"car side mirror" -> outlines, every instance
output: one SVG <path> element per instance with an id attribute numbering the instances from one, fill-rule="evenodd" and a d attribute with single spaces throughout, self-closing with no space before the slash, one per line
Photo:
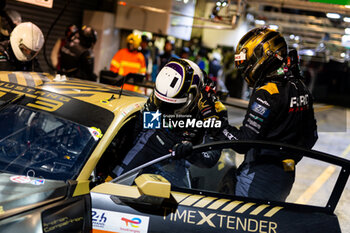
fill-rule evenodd
<path id="1" fill-rule="evenodd" d="M 153 199 L 159 199 L 170 198 L 171 184 L 166 179 L 159 175 L 153 174 L 143 174 L 138 177 L 134 180 L 136 185 L 130 186 L 115 183 L 107 182 L 109 183 L 104 183 L 95 187 L 90 191 L 97 193 L 106 194 L 121 197 L 132 198 L 145 200 L 149 200 L 156 201 Z"/>
<path id="2" fill-rule="evenodd" d="M 141 193 L 145 195 L 163 198 L 170 198 L 170 190 L 171 186 L 170 182 L 163 177 L 159 175 L 153 174 L 142 174 L 135 179 L 135 182 L 137 186 Z"/>

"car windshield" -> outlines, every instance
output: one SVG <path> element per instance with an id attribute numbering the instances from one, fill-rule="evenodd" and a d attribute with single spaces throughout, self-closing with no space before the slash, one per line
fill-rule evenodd
<path id="1" fill-rule="evenodd" d="M 56 117 L 53 115 L 45 112 L 37 111 L 18 105 L 8 105 L 0 111 L 0 172 L 39 177 L 47 179 L 64 180 L 75 178 L 84 164 L 92 150 L 95 146 L 98 138 L 93 134 L 95 130 L 61 118 Z"/>

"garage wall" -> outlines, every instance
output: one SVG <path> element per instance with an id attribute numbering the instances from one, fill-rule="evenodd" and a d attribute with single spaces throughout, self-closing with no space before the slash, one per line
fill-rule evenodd
<path id="1" fill-rule="evenodd" d="M 83 24 L 89 25 L 93 27 L 97 31 L 98 37 L 97 42 L 94 47 L 94 57 L 95 55 L 94 70 L 95 74 L 99 75 L 100 70 L 104 70 L 109 69 L 110 63 L 115 53 L 119 50 L 120 38 L 120 29 L 114 28 L 115 18 L 115 14 L 109 12 L 95 11 L 84 11 Z"/>
<path id="2" fill-rule="evenodd" d="M 45 37 L 51 25 L 61 10 L 64 6 L 66 1 L 62 0 L 54 0 L 53 8 L 46 8 L 33 5 L 12 0 L 8 0 L 7 3 L 6 9 L 10 9 L 18 11 L 22 16 L 22 21 L 30 21 L 40 27 Z M 47 42 L 46 49 L 47 58 L 48 58 L 50 62 L 50 56 L 52 48 L 58 38 L 63 37 L 66 26 L 73 23 L 80 27 L 82 23 L 83 13 L 84 9 L 92 9 L 96 10 L 101 8 L 101 1 L 97 0 L 91 0 L 87 1 L 81 0 L 72 0 L 71 2 L 52 31 Z M 40 64 L 44 72 L 49 72 L 50 70 L 46 63 L 44 59 L 43 52 L 43 48 L 38 56 Z"/>
<path id="3" fill-rule="evenodd" d="M 234 46 L 235 47 L 244 34 L 248 32 L 250 28 L 247 22 L 247 21 L 241 19 L 235 29 L 222 30 L 212 29 L 208 29 L 210 28 L 203 29 L 202 40 L 204 46 L 207 47 L 211 48 L 215 48 L 218 46 L 226 46 L 230 47 Z M 207 3 L 206 6 L 205 14 L 206 16 L 210 15 L 215 3 Z M 216 24 L 209 22 L 205 22 L 204 25 L 209 26 L 218 26 L 218 24 Z"/>

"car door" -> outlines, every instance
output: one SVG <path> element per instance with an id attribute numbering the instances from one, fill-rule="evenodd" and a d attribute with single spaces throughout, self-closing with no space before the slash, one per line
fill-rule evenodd
<path id="1" fill-rule="evenodd" d="M 350 165 L 349 161 L 330 155 L 315 151 L 311 151 L 276 143 L 256 142 L 218 142 L 197 146 L 194 150 L 203 151 L 214 149 L 221 149 L 246 147 L 265 148 L 288 152 L 291 156 L 303 154 L 303 156 L 333 164 L 340 168 L 339 176 L 329 197 L 324 206 L 304 205 L 291 202 L 277 202 L 223 194 L 213 190 L 202 190 L 185 187 L 174 187 L 160 175 L 150 174 L 143 174 L 137 169 L 126 176 L 118 178 L 109 183 L 105 183 L 94 188 L 91 193 L 92 201 L 92 214 L 93 232 L 217 232 L 336 232 L 340 232 L 339 223 L 334 211 L 348 178 Z"/>

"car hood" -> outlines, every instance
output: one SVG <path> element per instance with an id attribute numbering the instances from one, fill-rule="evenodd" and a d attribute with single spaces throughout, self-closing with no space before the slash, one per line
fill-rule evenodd
<path id="1" fill-rule="evenodd" d="M 39 178 L 29 177 L 10 174 L 2 173 L 0 176 L 0 219 L 7 217 L 14 214 L 52 202 L 56 200 L 64 198 L 67 192 L 68 185 L 63 181 L 47 180 Z"/>

